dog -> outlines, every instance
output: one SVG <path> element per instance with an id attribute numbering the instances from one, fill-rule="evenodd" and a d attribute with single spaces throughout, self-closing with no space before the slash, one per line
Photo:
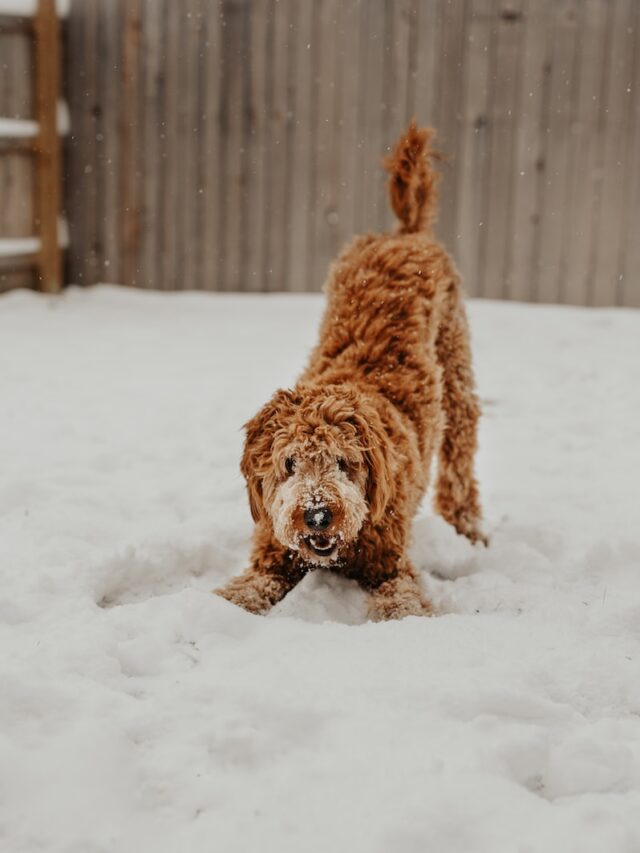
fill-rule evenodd
<path id="1" fill-rule="evenodd" d="M 322 567 L 356 580 L 369 595 L 369 618 L 378 621 L 434 612 L 407 554 L 413 518 L 428 486 L 433 458 L 439 459 L 434 505 L 442 517 L 472 542 L 487 542 L 481 531 L 481 511 L 474 465 L 480 409 L 474 386 L 469 337 L 459 276 L 452 260 L 431 232 L 437 210 L 437 172 L 433 167 L 432 128 L 418 128 L 414 120 L 383 162 L 389 176 L 390 203 L 400 223 L 395 233 L 358 236 L 331 267 L 326 288 L 327 304 L 317 344 L 295 388 L 278 391 L 248 424 L 241 464 L 255 526 L 250 567 L 215 593 L 255 614 L 264 613 L 282 599 L 312 568 Z"/>

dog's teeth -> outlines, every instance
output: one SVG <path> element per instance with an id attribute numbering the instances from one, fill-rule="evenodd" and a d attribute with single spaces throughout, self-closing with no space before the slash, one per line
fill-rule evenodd
<path id="1" fill-rule="evenodd" d="M 310 537 L 309 541 L 313 548 L 321 552 L 328 551 L 332 549 L 334 545 L 334 541 L 332 539 L 325 544 L 321 544 L 314 537 Z"/>

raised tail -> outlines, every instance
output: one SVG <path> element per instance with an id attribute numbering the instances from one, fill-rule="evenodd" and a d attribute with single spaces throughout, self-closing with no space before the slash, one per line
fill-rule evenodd
<path id="1" fill-rule="evenodd" d="M 391 153 L 384 159 L 383 164 L 389 175 L 389 191 L 392 208 L 401 222 L 400 233 L 412 233 L 428 229 L 437 218 L 437 183 L 440 176 L 432 166 L 432 160 L 438 158 L 438 153 L 431 148 L 430 143 L 436 132 L 430 128 L 418 128 L 414 119 L 404 134 L 400 137 Z"/>

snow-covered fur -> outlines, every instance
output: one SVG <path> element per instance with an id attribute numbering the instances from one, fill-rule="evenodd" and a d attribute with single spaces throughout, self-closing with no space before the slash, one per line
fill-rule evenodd
<path id="1" fill-rule="evenodd" d="M 328 302 L 317 345 L 301 378 L 292 390 L 280 390 L 248 424 L 241 468 L 247 483 L 251 512 L 256 523 L 251 564 L 246 572 L 216 592 L 252 612 L 261 613 L 273 606 L 314 566 L 323 566 L 358 580 L 370 594 L 370 616 L 377 620 L 431 612 L 407 555 L 412 519 L 427 487 L 433 454 L 440 454 L 435 506 L 443 517 L 472 541 L 483 540 L 479 525 L 481 513 L 473 467 L 479 406 L 474 391 L 468 333 L 458 275 L 451 259 L 429 231 L 435 216 L 437 173 L 432 169 L 429 142 L 434 132 L 412 123 L 384 164 L 390 175 L 390 198 L 400 223 L 398 234 L 364 235 L 347 247 L 331 269 L 327 286 Z"/>

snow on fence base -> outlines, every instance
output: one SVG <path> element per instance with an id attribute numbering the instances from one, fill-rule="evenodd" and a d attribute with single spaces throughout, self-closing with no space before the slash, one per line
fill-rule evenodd
<path id="1" fill-rule="evenodd" d="M 640 314 L 471 302 L 469 312 L 479 390 L 485 408 L 480 437 L 479 478 L 492 545 L 474 549 L 425 508 L 415 523 L 412 556 L 441 616 L 387 624 L 366 624 L 362 592 L 346 581 L 315 571 L 266 618 L 251 616 L 209 593 L 247 563 L 252 522 L 238 468 L 243 424 L 276 388 L 291 385 L 315 338 L 322 298 L 162 294 L 103 288 L 68 290 L 61 299 L 17 292 L 0 297 L 0 340 L 6 354 L 0 374 L 2 409 L 0 524 L 2 547 L 0 754 L 0 822 L 6 851 L 62 850 L 173 853 L 178 850 L 281 853 L 461 851 L 477 853 L 633 853 L 640 848 L 640 610 L 636 472 L 640 469 L 640 365 L 637 358 Z"/>

